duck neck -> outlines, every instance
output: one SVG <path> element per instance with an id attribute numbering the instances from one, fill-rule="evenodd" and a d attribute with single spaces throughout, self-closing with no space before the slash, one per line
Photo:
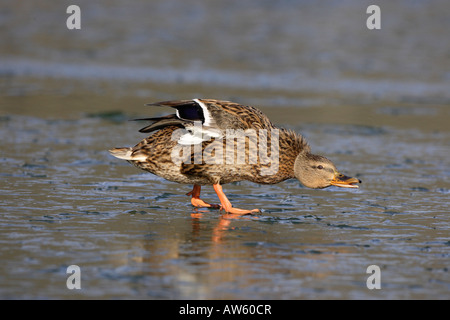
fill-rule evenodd
<path id="1" fill-rule="evenodd" d="M 301 161 L 298 159 L 303 157 L 310 152 L 310 148 L 303 136 L 293 131 L 283 129 L 283 131 L 280 135 L 280 165 L 285 167 L 289 178 L 295 178 L 295 168 L 297 161 Z"/>

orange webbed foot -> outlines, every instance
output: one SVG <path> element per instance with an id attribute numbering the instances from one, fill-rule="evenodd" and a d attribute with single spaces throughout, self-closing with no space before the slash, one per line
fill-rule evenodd
<path id="1" fill-rule="evenodd" d="M 210 204 L 206 202 L 199 198 L 196 198 L 192 197 L 191 199 L 191 203 L 194 207 L 201 208 L 212 208 L 219 209 L 220 207 L 220 205 L 214 204 Z"/>
<path id="2" fill-rule="evenodd" d="M 221 204 L 221 205 L 220 209 L 230 214 L 244 215 L 258 213 L 261 211 L 258 209 L 246 210 L 244 209 L 234 208 L 224 193 L 220 184 L 214 184 L 213 186 L 220 200 Z"/>
<path id="3" fill-rule="evenodd" d="M 214 208 L 219 209 L 220 207 L 220 205 L 214 204 L 210 204 L 200 199 L 200 195 L 201 187 L 200 185 L 194 185 L 193 190 L 187 193 L 186 195 L 191 196 L 192 196 L 191 200 L 191 204 L 195 207 L 200 208 Z"/>

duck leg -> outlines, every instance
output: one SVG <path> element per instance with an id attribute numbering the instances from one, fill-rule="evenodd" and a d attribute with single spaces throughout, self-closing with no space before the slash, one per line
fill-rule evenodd
<path id="1" fill-rule="evenodd" d="M 193 188 L 194 189 L 185 195 L 192 196 L 191 200 L 191 204 L 195 207 L 203 207 L 216 208 L 220 208 L 220 206 L 216 204 L 210 204 L 200 199 L 200 195 L 201 187 L 202 186 L 194 184 Z"/>
<path id="2" fill-rule="evenodd" d="M 234 214 L 238 214 L 242 215 L 256 213 L 260 212 L 260 210 L 259 209 L 247 210 L 235 208 L 232 207 L 232 205 L 224 193 L 220 184 L 214 184 L 213 186 L 215 191 L 217 194 L 221 203 L 221 210 L 223 209 L 224 210 L 228 213 Z"/>

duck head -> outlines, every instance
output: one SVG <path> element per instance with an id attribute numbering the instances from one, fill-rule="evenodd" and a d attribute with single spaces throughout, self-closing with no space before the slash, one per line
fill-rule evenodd
<path id="1" fill-rule="evenodd" d="M 301 152 L 297 157 L 294 166 L 294 176 L 305 186 L 311 188 L 325 188 L 332 185 L 335 186 L 349 188 L 358 188 L 358 183 L 362 183 L 360 179 L 346 176 L 338 171 L 332 161 L 322 156 L 312 154 L 308 152 Z"/>

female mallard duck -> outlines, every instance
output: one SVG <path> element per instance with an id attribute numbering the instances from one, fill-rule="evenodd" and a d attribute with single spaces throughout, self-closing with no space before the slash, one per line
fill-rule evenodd
<path id="1" fill-rule="evenodd" d="M 264 184 L 275 184 L 291 178 L 296 178 L 305 186 L 311 188 L 324 188 L 332 185 L 341 187 L 358 188 L 357 183 L 362 183 L 359 179 L 348 177 L 338 172 L 334 164 L 325 157 L 312 154 L 309 146 L 302 136 L 292 131 L 275 127 L 265 114 L 256 108 L 227 101 L 208 99 L 170 101 L 148 104 L 152 106 L 168 106 L 176 109 L 175 113 L 157 118 L 137 119 L 153 121 L 139 132 L 154 133 L 132 148 L 115 148 L 109 151 L 115 157 L 126 160 L 140 168 L 174 182 L 194 185 L 193 190 L 186 194 L 192 196 L 191 202 L 194 207 L 210 207 L 224 209 L 227 213 L 246 214 L 258 212 L 258 209 L 248 210 L 234 208 L 222 190 L 222 184 L 244 180 Z M 221 205 L 212 205 L 200 199 L 201 185 L 212 185 L 219 198 Z"/>

